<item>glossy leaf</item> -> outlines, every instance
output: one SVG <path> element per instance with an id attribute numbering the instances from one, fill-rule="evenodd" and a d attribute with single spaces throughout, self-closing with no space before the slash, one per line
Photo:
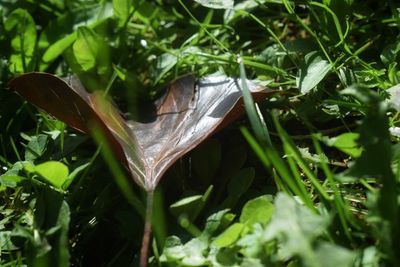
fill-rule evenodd
<path id="1" fill-rule="evenodd" d="M 387 100 L 392 108 L 396 109 L 396 111 L 400 111 L 400 84 L 398 84 L 386 90 L 389 94 L 389 99 Z"/>
<path id="2" fill-rule="evenodd" d="M 268 223 L 271 218 L 274 211 L 274 207 L 270 199 L 266 196 L 262 196 L 251 200 L 247 202 L 243 208 L 242 213 L 240 217 L 240 222 L 250 227 L 257 223 L 261 223 L 265 224 Z"/>
<path id="3" fill-rule="evenodd" d="M 76 34 L 75 32 L 62 38 L 55 42 L 47 49 L 43 55 L 42 60 L 43 62 L 47 64 L 53 61 L 59 56 L 70 46 L 71 46 L 76 39 Z M 47 65 L 44 66 L 47 67 Z"/>
<path id="4" fill-rule="evenodd" d="M 63 184 L 67 180 L 69 173 L 68 167 L 62 163 L 57 161 L 48 161 L 35 166 L 32 165 L 28 163 L 25 167 L 26 170 L 30 172 L 34 172 L 40 175 L 41 178 L 43 179 L 47 182 L 59 189 L 61 189 Z"/>
<path id="5" fill-rule="evenodd" d="M 21 9 L 16 9 L 10 14 L 5 22 L 4 28 L 11 38 L 12 54 L 10 58 L 11 65 L 10 66 L 10 70 L 13 72 L 19 73 L 33 69 L 31 66 L 35 50 L 36 38 L 37 38 L 36 27 L 33 19 L 29 13 L 25 10 Z"/>
<path id="6" fill-rule="evenodd" d="M 112 11 L 108 3 L 102 3 L 100 2 L 96 4 L 94 3 L 90 5 L 83 5 L 78 9 L 68 10 L 70 11 L 59 16 L 48 25 L 41 34 L 38 45 L 39 51 L 44 51 L 40 63 L 40 70 L 44 70 L 55 60 L 60 56 L 74 43 L 77 38 L 77 33 L 76 28 L 81 25 L 85 25 L 92 29 L 106 22 L 108 18 L 112 16 Z"/>
<path id="7" fill-rule="evenodd" d="M 47 146 L 48 141 L 48 136 L 43 134 L 40 134 L 36 136 L 33 136 L 26 146 L 25 155 L 25 160 L 30 161 L 32 161 L 41 156 L 44 154 Z"/>
<path id="8" fill-rule="evenodd" d="M 109 53 L 108 48 L 106 43 L 101 36 L 97 35 L 93 30 L 87 27 L 79 27 L 77 33 L 77 38 L 72 47 L 75 58 L 77 63 L 80 67 L 81 71 L 85 72 L 87 71 L 96 70 L 98 74 L 102 74 L 106 73 L 109 66 Z"/>
<path id="9" fill-rule="evenodd" d="M 362 152 L 362 149 L 357 142 L 359 135 L 358 133 L 343 133 L 338 136 L 333 138 L 328 141 L 328 145 L 336 147 L 338 149 L 354 158 L 356 158 L 360 156 Z"/>
<path id="10" fill-rule="evenodd" d="M 304 262 L 306 266 L 319 266 L 313 264 L 315 260 L 315 256 L 312 242 L 318 236 L 322 234 L 328 225 L 328 218 L 314 214 L 308 209 L 300 204 L 293 198 L 283 193 L 279 193 L 275 200 L 275 212 L 266 230 L 264 238 L 267 240 L 278 239 L 282 250 L 283 257 L 300 256 Z"/>
<path id="11" fill-rule="evenodd" d="M 133 8 L 133 4 L 131 0 L 113 0 L 112 3 L 113 3 L 113 7 L 114 15 L 116 18 L 118 22 L 118 26 L 121 27 L 126 23 L 129 17 L 130 13 Z"/>
<path id="12" fill-rule="evenodd" d="M 25 180 L 26 180 L 26 178 L 21 176 L 16 175 L 12 175 L 2 174 L 4 175 L 0 175 L 0 184 L 5 186 L 8 187 L 14 188 L 21 182 Z"/>
<path id="13" fill-rule="evenodd" d="M 181 199 L 170 206 L 171 213 L 176 217 L 178 218 L 183 214 L 185 214 L 190 221 L 194 221 L 203 208 L 210 196 L 212 192 L 213 188 L 212 184 L 206 191 L 203 195 L 195 195 Z"/>
<path id="14" fill-rule="evenodd" d="M 62 185 L 62 189 L 66 190 L 69 186 L 77 176 L 80 173 L 87 168 L 90 164 L 91 163 L 86 163 L 78 167 L 68 175 L 67 179 L 65 179 L 64 183 Z"/>
<path id="15" fill-rule="evenodd" d="M 215 9 L 229 9 L 233 8 L 234 2 L 233 0 L 194 0 L 203 6 Z"/>
<path id="16" fill-rule="evenodd" d="M 90 133 L 94 129 L 93 125 L 102 132 L 113 151 L 121 161 L 130 171 L 134 180 L 146 190 L 151 191 L 155 188 L 165 171 L 179 158 L 202 142 L 213 133 L 239 117 L 243 112 L 243 106 L 239 101 L 242 95 L 240 84 L 240 80 L 219 76 L 206 77 L 196 83 L 193 76 L 185 76 L 172 83 L 164 95 L 154 103 L 156 111 L 151 121 L 146 123 L 131 120 L 125 121 L 120 115 L 119 111 L 99 94 L 88 94 L 79 81 L 75 78 L 62 79 L 50 74 L 42 73 L 29 73 L 16 78 L 10 82 L 10 87 L 36 106 L 45 110 L 57 118 L 64 121 L 72 127 L 82 132 Z M 256 99 L 265 97 L 270 93 L 261 87 L 247 80 L 248 87 Z"/>
<path id="17" fill-rule="evenodd" d="M 15 187 L 21 182 L 26 179 L 26 178 L 19 175 L 20 173 L 24 168 L 22 162 L 16 162 L 14 165 L 3 174 L 0 175 L 0 184 L 1 186 L 10 187 L 14 188 Z"/>
<path id="18" fill-rule="evenodd" d="M 343 266 L 344 267 L 354 266 L 353 264 L 355 256 L 355 253 L 343 247 L 333 244 L 326 242 L 321 242 L 317 248 L 315 252 L 316 256 L 316 261 L 320 263 L 320 266 L 329 267 Z M 364 266 L 368 266 L 366 263 Z"/>
<path id="19" fill-rule="evenodd" d="M 212 246 L 213 245 L 220 248 L 224 247 L 228 247 L 234 244 L 239 238 L 241 234 L 245 227 L 245 225 L 241 223 L 234 223 L 229 227 L 212 242 Z"/>
<path id="20" fill-rule="evenodd" d="M 319 52 L 314 51 L 309 53 L 305 56 L 305 61 L 303 65 L 300 69 L 298 80 L 298 86 L 302 94 L 306 94 L 312 90 L 316 86 L 320 83 L 332 68 L 331 64 L 325 59 L 323 57 Z"/>

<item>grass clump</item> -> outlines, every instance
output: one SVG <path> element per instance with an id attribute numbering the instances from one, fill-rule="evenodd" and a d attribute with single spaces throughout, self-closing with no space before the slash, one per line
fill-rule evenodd
<path id="1" fill-rule="evenodd" d="M 221 131 L 179 160 L 166 174 L 154 196 L 150 266 L 399 266 L 400 260 L 396 246 L 400 237 L 399 224 L 398 109 L 400 5 L 393 1 L 322 0 L 318 1 L 259 0 L 255 1 L 145 1 L 139 0 L 75 1 L 4 1 L 0 6 L 0 46 L 2 53 L 0 60 L 0 261 L 2 266 L 136 266 L 139 261 L 144 211 L 145 195 L 137 186 L 127 180 L 113 157 L 102 158 L 95 142 L 23 101 L 7 89 L 8 80 L 20 73 L 42 71 L 64 76 L 76 74 L 89 91 L 102 91 L 112 97 L 124 113 L 140 119 L 145 108 L 162 94 L 166 85 L 179 76 L 192 72 L 199 77 L 216 73 L 250 79 L 277 91 L 274 95 L 255 104 L 248 93 L 245 82 L 241 84 L 247 117 Z"/>

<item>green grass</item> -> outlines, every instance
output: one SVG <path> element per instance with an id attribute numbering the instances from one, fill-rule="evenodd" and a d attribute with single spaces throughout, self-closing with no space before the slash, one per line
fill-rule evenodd
<path id="1" fill-rule="evenodd" d="M 0 266 L 137 266 L 139 262 L 147 194 L 137 186 L 98 135 L 95 140 L 77 132 L 26 102 L 6 88 L 9 80 L 19 74 L 32 71 L 43 71 L 63 76 L 77 74 L 89 92 L 101 90 L 126 112 L 139 117 L 146 106 L 163 93 L 165 86 L 181 75 L 193 72 L 198 78 L 218 72 L 233 77 L 252 79 L 277 91 L 274 95 L 255 104 L 249 94 L 246 82 L 242 84 L 246 116 L 218 133 L 183 157 L 166 173 L 154 194 L 152 233 L 148 266 L 400 266 L 397 244 L 400 238 L 398 136 L 390 134 L 389 127 L 399 126 L 398 99 L 388 101 L 388 89 L 396 91 L 400 79 L 399 4 L 395 1 L 365 1 L 343 0 L 300 1 L 274 0 L 236 1 L 233 10 L 215 9 L 203 6 L 207 1 L 145 1 L 141 0 L 87 1 L 33 1 L 4 1 L 0 3 L 0 186 Z"/>

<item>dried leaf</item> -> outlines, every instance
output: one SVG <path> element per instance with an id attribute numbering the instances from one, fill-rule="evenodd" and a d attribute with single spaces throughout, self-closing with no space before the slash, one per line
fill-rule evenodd
<path id="1" fill-rule="evenodd" d="M 164 95 L 155 104 L 157 112 L 152 122 L 144 123 L 131 120 L 125 121 L 120 115 L 119 111 L 108 101 L 98 94 L 88 94 L 76 78 L 62 79 L 48 73 L 28 73 L 14 79 L 10 82 L 9 86 L 30 102 L 68 124 L 81 132 L 90 133 L 93 124 L 100 128 L 116 155 L 129 169 L 134 180 L 147 191 L 154 190 L 165 171 L 179 158 L 199 144 L 213 133 L 239 117 L 243 112 L 243 104 L 239 101 L 242 95 L 239 80 L 220 76 L 206 77 L 196 83 L 194 76 L 185 76 L 173 82 Z M 256 100 L 267 96 L 271 92 L 260 86 L 248 81 L 249 88 Z"/>

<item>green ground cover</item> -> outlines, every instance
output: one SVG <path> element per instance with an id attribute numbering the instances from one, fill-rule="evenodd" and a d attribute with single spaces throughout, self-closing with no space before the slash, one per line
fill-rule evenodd
<path id="1" fill-rule="evenodd" d="M 166 86 L 177 77 L 190 73 L 199 78 L 214 74 L 250 79 L 276 92 L 255 104 L 242 83 L 246 115 L 209 138 L 177 161 L 163 177 L 154 194 L 152 225 L 153 231 L 149 246 L 148 266 L 400 266 L 400 256 L 397 245 L 400 239 L 400 209 L 399 122 L 400 4 L 395 1 L 324 0 L 316 1 L 258 0 L 231 1 L 217 0 L 115 0 L 111 1 L 73 0 L 26 1 L 2 0 L 0 7 L 0 266 L 139 266 L 147 194 L 134 183 L 127 172 L 97 139 L 80 133 L 24 100 L 8 88 L 8 81 L 22 73 L 41 71 L 64 77 L 76 74 L 89 92 L 99 91 L 113 99 L 124 113 L 132 113 L 139 117 L 144 108 L 164 93 Z"/>

